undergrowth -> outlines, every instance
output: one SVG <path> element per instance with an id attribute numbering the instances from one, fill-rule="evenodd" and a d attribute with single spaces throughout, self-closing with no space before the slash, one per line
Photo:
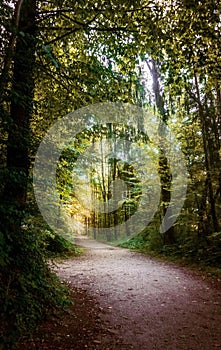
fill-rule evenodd
<path id="1" fill-rule="evenodd" d="M 11 233 L 6 234 L 6 231 L 0 231 L 0 350 L 14 349 L 18 340 L 25 335 L 30 336 L 35 329 L 38 323 L 43 320 L 46 316 L 59 308 L 63 308 L 70 303 L 67 290 L 55 274 L 49 267 L 48 261 L 58 256 L 74 256 L 81 251 L 73 244 L 49 230 L 39 217 L 34 219 L 29 217 L 23 225 L 20 231 L 12 237 Z"/>
<path id="2" fill-rule="evenodd" d="M 189 238 L 175 244 L 171 245 L 163 245 L 159 238 L 151 239 L 153 237 L 143 238 L 141 234 L 126 241 L 117 244 L 122 247 L 127 248 L 150 255 L 151 256 L 176 262 L 182 264 L 187 265 L 201 269 L 205 270 L 221 278 L 221 234 L 215 234 L 210 236 L 206 240 L 198 242 L 195 240 Z"/>

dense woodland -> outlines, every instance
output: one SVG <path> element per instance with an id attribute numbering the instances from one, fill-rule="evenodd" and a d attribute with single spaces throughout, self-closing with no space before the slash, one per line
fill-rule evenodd
<path id="1" fill-rule="evenodd" d="M 138 232 L 136 227 L 126 227 L 127 241 L 122 235 L 122 244 L 148 251 L 154 250 L 220 267 L 221 261 L 221 58 L 220 52 L 221 30 L 221 6 L 218 0 L 193 1 L 187 0 L 99 1 L 43 1 L 27 0 L 9 1 L 1 0 L 0 7 L 1 29 L 0 54 L 0 224 L 0 288 L 1 338 L 2 348 L 9 347 L 25 332 L 30 331 L 35 325 L 51 308 L 68 303 L 64 289 L 48 267 L 47 260 L 53 252 L 74 251 L 74 246 L 68 243 L 45 223 L 36 204 L 32 183 L 33 166 L 38 146 L 50 126 L 70 112 L 89 105 L 101 102 L 127 103 L 151 110 L 173 132 L 185 158 L 187 170 L 187 191 L 183 207 L 175 223 L 165 233 L 160 227 L 171 200 L 172 177 L 170 165 L 160 145 L 152 145 L 148 136 L 139 125 L 130 127 L 126 123 L 95 125 L 75 136 L 68 146 L 63 149 L 57 168 L 57 185 L 61 200 L 60 205 L 82 224 L 80 232 L 108 241 L 121 241 L 121 233 L 113 230 L 113 236 L 97 237 L 97 230 L 101 227 L 116 227 L 133 216 L 139 206 L 142 190 L 138 169 L 125 160 L 128 143 L 137 145 L 145 154 L 150 155 L 160 180 L 160 200 L 158 208 L 148 226 Z M 124 191 L 118 199 L 118 210 L 106 210 L 112 192 Z M 88 168 L 89 188 L 79 194 L 78 188 L 82 185 L 81 171 Z M 90 196 L 91 210 L 85 209 L 79 199 Z M 92 209 L 97 200 L 105 206 L 101 212 Z M 86 153 L 89 145 L 95 145 L 93 153 Z M 92 171 L 89 167 L 89 157 L 96 165 Z M 152 178 L 150 190 L 154 196 L 154 184 L 156 180 Z M 117 157 L 115 151 L 121 147 L 121 156 Z M 78 157 L 83 157 L 75 168 Z M 105 152 L 109 154 L 108 162 L 105 157 Z M 172 211 L 168 221 L 174 216 Z"/>

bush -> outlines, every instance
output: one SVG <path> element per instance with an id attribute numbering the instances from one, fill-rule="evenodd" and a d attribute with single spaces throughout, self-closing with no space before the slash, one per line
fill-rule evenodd
<path id="1" fill-rule="evenodd" d="M 74 244 L 68 241 L 58 234 L 52 232 L 48 230 L 44 230 L 43 240 L 47 256 L 50 257 L 60 256 L 77 255 L 81 250 L 82 249 L 76 248 Z"/>
<path id="2" fill-rule="evenodd" d="M 54 273 L 52 273 L 47 264 L 43 250 L 41 237 L 31 230 L 24 226 L 13 239 L 0 231 L 0 315 L 1 319 L 0 324 L 0 349 L 12 349 L 21 335 L 25 333 L 31 334 L 35 328 L 37 323 L 49 313 L 53 308 L 62 307 L 69 302 L 66 291 Z"/>
<path id="3" fill-rule="evenodd" d="M 145 248 L 145 246 L 147 243 L 141 236 L 137 235 L 137 236 L 130 239 L 128 239 L 128 240 L 118 244 L 120 246 L 125 248 L 134 249 L 139 249 L 141 250 Z"/>

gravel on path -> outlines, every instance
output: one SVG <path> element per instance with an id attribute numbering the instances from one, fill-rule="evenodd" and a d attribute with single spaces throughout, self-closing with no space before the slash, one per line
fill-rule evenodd
<path id="1" fill-rule="evenodd" d="M 218 281 L 214 284 L 195 273 L 183 267 L 177 266 L 171 263 L 157 261 L 143 254 L 129 251 L 129 250 L 111 246 L 83 237 L 76 238 L 76 243 L 80 246 L 85 248 L 85 253 L 77 258 L 67 260 L 57 265 L 56 272 L 61 278 L 75 288 L 81 288 L 85 290 L 99 302 L 101 323 L 121 341 L 121 349 L 154 350 L 204 350 L 221 349 L 221 282 Z M 104 349 L 102 338 L 97 348 Z M 115 349 L 114 345 L 108 348 Z"/>

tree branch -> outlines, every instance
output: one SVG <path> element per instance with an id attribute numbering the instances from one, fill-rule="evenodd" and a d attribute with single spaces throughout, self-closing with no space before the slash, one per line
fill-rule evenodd
<path id="1" fill-rule="evenodd" d="M 12 28 L 13 28 L 9 42 L 8 47 L 6 50 L 6 54 L 4 58 L 2 73 L 0 77 L 0 92 L 4 90 L 7 84 L 7 78 L 9 70 L 10 70 L 13 58 L 15 46 L 16 44 L 16 40 L 18 32 L 19 21 L 20 17 L 21 7 L 24 0 L 18 0 L 15 6 L 14 15 L 12 21 Z"/>

